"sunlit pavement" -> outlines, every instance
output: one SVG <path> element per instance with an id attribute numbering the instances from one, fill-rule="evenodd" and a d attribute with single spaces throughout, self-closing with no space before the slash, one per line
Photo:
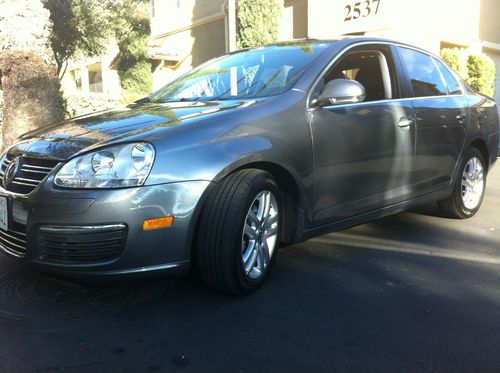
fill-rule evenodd
<path id="1" fill-rule="evenodd" d="M 221 296 L 207 290 L 191 277 L 160 280 L 117 286 L 84 286 L 49 277 L 26 269 L 5 257 L 0 257 L 0 372 L 60 372 L 169 371 L 173 370 L 230 372 L 285 371 L 394 371 L 399 372 L 500 371 L 500 165 L 489 176 L 487 193 L 481 212 L 471 220 L 463 221 L 438 218 L 432 206 L 395 216 L 342 232 L 327 235 L 281 250 L 272 276 L 261 291 L 242 299 Z"/>

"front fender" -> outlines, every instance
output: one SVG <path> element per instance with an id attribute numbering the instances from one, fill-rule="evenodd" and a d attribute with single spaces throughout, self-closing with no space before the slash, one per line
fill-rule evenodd
<path id="1" fill-rule="evenodd" d="M 271 153 L 272 145 L 270 141 L 263 137 L 255 136 L 250 137 L 230 139 L 223 141 L 209 142 L 183 148 L 178 148 L 173 151 L 157 151 L 155 164 L 146 182 L 147 185 L 161 184 L 167 182 L 175 182 L 193 180 L 218 181 L 226 169 L 236 169 L 230 165 L 237 164 L 236 168 L 249 161 L 259 161 L 265 158 Z"/>

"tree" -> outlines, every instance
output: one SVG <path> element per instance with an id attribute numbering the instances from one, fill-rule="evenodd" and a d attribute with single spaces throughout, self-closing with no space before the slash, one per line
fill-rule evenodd
<path id="1" fill-rule="evenodd" d="M 62 119 L 62 113 L 59 98 L 59 82 L 49 43 L 51 28 L 49 13 L 44 7 L 40 0 L 0 0 L 0 31 L 0 87 L 3 91 L 3 123 L 2 128 L 3 148 L 11 144 L 19 135 L 32 129 L 58 121 Z"/>
<path id="2" fill-rule="evenodd" d="M 283 0 L 239 0 L 237 11 L 237 48 L 243 48 L 271 43 L 278 39 L 279 25 L 283 4 Z"/>
<path id="3" fill-rule="evenodd" d="M 116 1 L 110 7 L 114 19 L 113 23 L 115 38 L 118 44 L 119 50 L 119 55 L 117 68 L 125 100 L 134 100 L 150 93 L 152 89 L 152 83 L 151 62 L 149 54 L 150 20 L 149 0 L 126 0 Z"/>
<path id="4" fill-rule="evenodd" d="M 112 32 L 110 23 L 113 17 L 110 13 L 110 9 L 116 0 L 109 1 L 97 0 L 43 0 L 45 6 L 50 12 L 50 19 L 53 24 L 50 42 L 53 51 L 59 77 L 62 78 L 65 72 L 68 60 L 78 55 L 89 57 L 97 56 L 105 52 Z"/>

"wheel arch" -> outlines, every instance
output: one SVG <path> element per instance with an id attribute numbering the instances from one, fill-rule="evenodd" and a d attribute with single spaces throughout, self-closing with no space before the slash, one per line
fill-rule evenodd
<path id="1" fill-rule="evenodd" d="M 480 138 L 477 138 L 470 142 L 470 147 L 473 147 L 479 150 L 479 151 L 483 157 L 485 162 L 486 171 L 488 171 L 489 167 L 490 159 L 489 152 L 487 144 L 484 140 Z"/>
<path id="2" fill-rule="evenodd" d="M 295 176 L 288 169 L 281 165 L 273 162 L 261 161 L 257 161 L 246 164 L 234 170 L 233 172 L 249 168 L 262 170 L 267 172 L 272 175 L 282 193 L 282 206 L 283 216 L 281 234 L 281 241 L 287 243 L 292 243 L 298 241 L 302 233 L 304 225 L 304 214 L 306 205 L 303 187 L 300 186 Z"/>
<path id="3" fill-rule="evenodd" d="M 192 262 L 196 261 L 194 249 L 196 245 L 197 231 L 203 207 L 218 183 L 235 172 L 245 169 L 257 169 L 270 173 L 275 180 L 282 194 L 282 208 L 284 217 L 282 221 L 281 237 L 280 238 L 282 242 L 290 244 L 300 240 L 303 231 L 305 211 L 307 204 L 304 197 L 304 189 L 290 170 L 276 162 L 256 160 L 250 160 L 246 163 L 241 162 L 234 163 L 223 170 L 215 177 L 209 187 L 204 192 L 201 198 L 194 214 L 192 228 L 189 237 L 189 242 L 191 246 L 190 255 Z"/>

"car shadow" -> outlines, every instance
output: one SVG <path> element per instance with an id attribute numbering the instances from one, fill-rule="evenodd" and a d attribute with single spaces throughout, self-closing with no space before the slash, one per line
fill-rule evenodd
<path id="1" fill-rule="evenodd" d="M 11 341 L 0 350 L 0 366 L 7 371 L 81 371 L 92 370 L 169 371 L 173 369 L 225 371 L 303 371 L 307 370 L 366 371 L 454 371 L 493 371 L 500 365 L 500 359 L 494 351 L 500 331 L 497 315 L 500 308 L 500 266 L 462 258 L 436 257 L 429 254 L 432 249 L 475 252 L 499 247 L 498 239 L 465 229 L 467 222 L 439 219 L 418 210 L 389 217 L 341 232 L 329 234 L 281 249 L 274 270 L 265 286 L 247 297 L 237 298 L 211 292 L 193 275 L 174 278 L 162 278 L 116 284 L 84 284 L 32 270 L 6 258 L 0 258 L 0 328 L 4 341 Z M 375 240 L 395 249 L 412 247 L 412 251 L 373 250 Z M 37 351 L 28 357 L 25 351 Z M 37 337 L 25 338 L 35 332 Z"/>

